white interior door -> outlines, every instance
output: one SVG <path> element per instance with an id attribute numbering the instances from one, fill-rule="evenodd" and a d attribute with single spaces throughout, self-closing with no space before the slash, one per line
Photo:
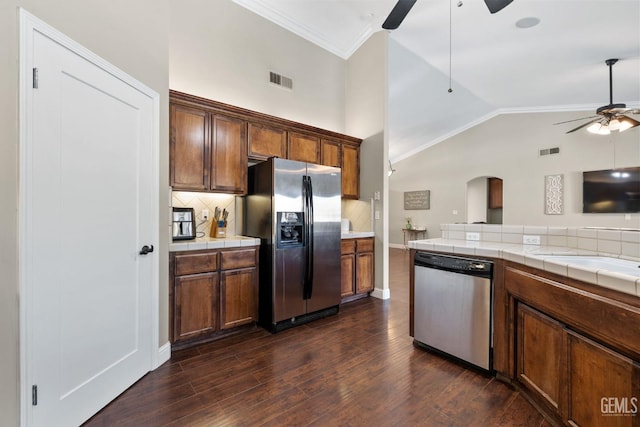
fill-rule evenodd
<path id="1" fill-rule="evenodd" d="M 21 146 L 21 263 L 25 341 L 23 348 L 23 399 L 30 401 L 23 407 L 25 424 L 37 426 L 69 426 L 81 424 L 153 367 L 154 330 L 154 289 L 157 285 L 157 251 L 146 255 L 138 253 L 143 245 L 157 245 L 158 236 L 157 129 L 157 100 L 110 72 L 108 65 L 99 61 L 51 29 L 32 28 L 22 34 L 27 46 L 22 52 L 24 63 L 37 69 L 37 89 L 23 84 L 24 124 Z M 37 403 L 30 392 L 37 386 Z"/>

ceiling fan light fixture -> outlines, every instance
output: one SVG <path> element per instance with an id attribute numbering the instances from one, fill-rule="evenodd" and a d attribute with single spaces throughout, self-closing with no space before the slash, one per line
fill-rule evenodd
<path id="1" fill-rule="evenodd" d="M 610 131 L 607 123 L 603 123 L 599 121 L 594 123 L 587 127 L 587 131 L 594 134 L 602 135 L 606 135 L 610 134 Z"/>
<path id="2" fill-rule="evenodd" d="M 619 120 L 619 126 L 618 131 L 621 132 L 630 129 L 639 125 L 640 125 L 640 122 L 637 121 L 629 117 L 625 116 Z"/>

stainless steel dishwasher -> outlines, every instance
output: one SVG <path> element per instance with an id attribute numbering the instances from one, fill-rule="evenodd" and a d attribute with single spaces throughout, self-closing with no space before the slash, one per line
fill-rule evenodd
<path id="1" fill-rule="evenodd" d="M 418 345 L 442 352 L 487 371 L 492 372 L 492 352 L 493 342 L 492 335 L 493 265 L 491 261 L 421 252 L 416 252 L 414 259 L 414 338 Z"/>

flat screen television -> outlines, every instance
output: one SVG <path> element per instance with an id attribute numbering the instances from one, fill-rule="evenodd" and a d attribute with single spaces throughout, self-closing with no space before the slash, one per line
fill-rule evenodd
<path id="1" fill-rule="evenodd" d="M 623 168 L 583 172 L 583 213 L 636 213 L 640 212 L 640 167 Z"/>

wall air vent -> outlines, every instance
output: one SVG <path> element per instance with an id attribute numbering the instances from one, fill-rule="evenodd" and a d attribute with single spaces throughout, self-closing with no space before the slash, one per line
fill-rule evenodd
<path id="1" fill-rule="evenodd" d="M 293 80 L 290 78 L 277 73 L 271 71 L 269 74 L 270 83 L 277 86 L 290 90 L 294 89 L 293 88 Z"/>
<path id="2" fill-rule="evenodd" d="M 552 148 L 540 149 L 539 152 L 539 156 L 542 156 L 555 154 L 559 154 L 560 150 L 559 147 L 554 147 Z"/>

